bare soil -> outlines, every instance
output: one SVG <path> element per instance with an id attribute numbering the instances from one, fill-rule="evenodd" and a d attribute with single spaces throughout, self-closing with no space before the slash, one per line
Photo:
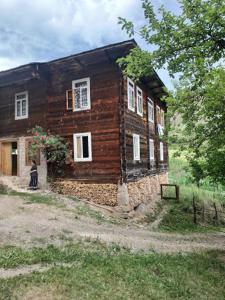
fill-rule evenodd
<path id="1" fill-rule="evenodd" d="M 7 245 L 12 245 L 29 248 L 34 246 L 41 247 L 51 244 L 62 246 L 69 241 L 77 241 L 86 238 L 96 239 L 108 243 L 117 243 L 122 246 L 130 248 L 134 251 L 142 250 L 147 252 L 152 250 L 158 252 L 172 253 L 179 252 L 189 252 L 201 250 L 210 250 L 214 249 L 225 250 L 225 233 L 192 234 L 186 235 L 156 232 L 144 227 L 139 228 L 134 224 L 128 222 L 122 225 L 118 225 L 107 223 L 99 223 L 98 220 L 87 216 L 77 215 L 76 206 L 79 204 L 69 199 L 62 199 L 63 205 L 62 207 L 51 205 L 31 203 L 19 196 L 4 195 L 0 195 L 0 247 Z"/>

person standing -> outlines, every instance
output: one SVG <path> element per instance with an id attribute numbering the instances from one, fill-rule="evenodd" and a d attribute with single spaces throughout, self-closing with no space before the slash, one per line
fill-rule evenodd
<path id="1" fill-rule="evenodd" d="M 37 165 L 35 160 L 32 160 L 32 166 L 30 172 L 30 176 L 31 178 L 29 186 L 31 188 L 34 190 L 36 190 L 38 186 L 38 178 Z"/>

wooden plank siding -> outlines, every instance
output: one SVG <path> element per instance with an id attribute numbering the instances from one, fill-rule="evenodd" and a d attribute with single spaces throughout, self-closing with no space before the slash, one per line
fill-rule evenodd
<path id="1" fill-rule="evenodd" d="M 23 135 L 27 135 L 27 131 L 31 129 L 36 125 L 46 128 L 46 116 L 47 108 L 46 110 L 47 94 L 47 85 L 45 79 L 30 79 L 24 83 L 16 84 L 11 84 L 6 86 L 0 87 L 0 138 L 7 137 L 15 137 Z M 23 92 L 28 90 L 28 118 L 19 120 L 15 120 L 15 94 L 18 93 Z"/>
<path id="2" fill-rule="evenodd" d="M 164 142 L 164 161 L 160 162 L 160 150 L 159 146 L 160 140 L 157 129 L 156 112 L 156 104 L 166 112 L 166 105 L 151 93 L 151 91 L 145 84 L 141 83 L 137 84 L 135 88 L 135 112 L 128 109 L 127 84 L 127 80 L 128 79 L 124 78 L 123 86 L 124 108 L 123 106 L 124 114 L 124 119 L 123 117 L 124 127 L 123 125 L 124 131 L 123 152 L 125 152 L 123 160 L 123 168 L 125 173 L 124 180 L 127 181 L 131 181 L 147 175 L 159 173 L 167 169 L 168 160 L 168 156 L 167 143 Z M 140 161 L 134 161 L 133 156 L 133 134 L 138 134 L 140 137 Z M 137 115 L 136 88 L 137 86 L 142 89 L 143 93 L 143 116 Z M 147 101 L 148 96 L 154 103 L 154 124 L 148 122 L 148 110 Z M 149 140 L 150 138 L 154 140 L 155 152 L 155 158 L 154 163 L 150 163 L 149 150 Z"/>
<path id="3" fill-rule="evenodd" d="M 116 182 L 119 180 L 121 171 L 120 162 L 119 123 L 120 125 L 119 111 L 120 73 L 117 65 L 113 62 L 110 62 L 105 55 L 91 55 L 80 59 L 78 64 L 76 59 L 71 59 L 64 61 L 49 64 L 50 72 L 50 83 L 48 89 L 48 114 L 47 112 L 48 127 L 52 133 L 58 134 L 66 138 L 69 144 L 71 155 L 71 159 L 66 168 L 66 176 L 71 179 L 77 179 L 85 181 L 94 181 Z M 72 88 L 72 81 L 79 79 L 86 78 L 90 77 L 90 87 L 91 109 L 82 111 L 72 111 L 66 109 L 66 91 Z M 74 162 L 73 157 L 73 134 L 91 132 L 92 138 L 92 162 Z"/>

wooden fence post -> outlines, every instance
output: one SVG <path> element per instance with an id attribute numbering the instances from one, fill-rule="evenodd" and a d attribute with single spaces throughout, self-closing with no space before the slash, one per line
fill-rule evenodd
<path id="1" fill-rule="evenodd" d="M 218 213 L 215 201 L 213 204 L 215 210 L 215 214 L 214 219 L 215 220 L 214 225 L 218 225 L 219 221 L 218 223 L 219 219 L 218 221 Z"/>
<path id="2" fill-rule="evenodd" d="M 195 200 L 195 196 L 193 194 L 193 220 L 194 224 L 197 224 L 197 209 Z"/>

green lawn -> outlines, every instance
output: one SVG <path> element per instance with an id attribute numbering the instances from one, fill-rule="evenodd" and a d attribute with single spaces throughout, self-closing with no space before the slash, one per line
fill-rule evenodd
<path id="1" fill-rule="evenodd" d="M 70 245 L 63 250 L 51 246 L 46 249 L 35 249 L 28 251 L 15 248 L 10 248 L 0 249 L 0 266 L 5 267 L 12 267 L 40 262 L 42 263 L 69 262 L 73 264 L 70 267 L 54 266 L 49 270 L 43 273 L 34 273 L 24 276 L 20 276 L 10 279 L 0 280 L 0 299 L 25 299 L 29 296 L 35 299 L 136 299 L 215 299 L 224 299 L 225 291 L 225 268 L 224 261 L 225 253 L 219 253 L 213 252 L 183 255 L 179 254 L 174 255 L 150 253 L 148 254 L 133 254 L 125 249 L 121 249 L 115 245 L 108 248 L 102 244 L 97 243 Z"/>

